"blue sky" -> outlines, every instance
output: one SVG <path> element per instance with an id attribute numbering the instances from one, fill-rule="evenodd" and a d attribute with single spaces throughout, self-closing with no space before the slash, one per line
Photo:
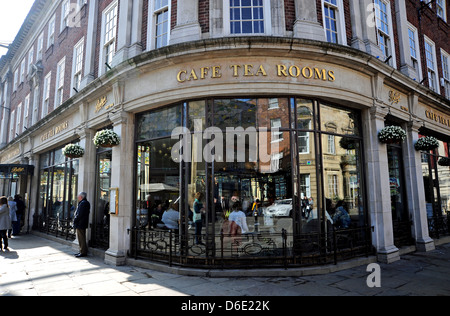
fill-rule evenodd
<path id="1" fill-rule="evenodd" d="M 34 2 L 34 0 L 0 0 L 0 42 L 12 42 L 17 34 L 32 5 Z M 6 54 L 7 50 L 0 47 L 0 57 L 5 54 Z"/>

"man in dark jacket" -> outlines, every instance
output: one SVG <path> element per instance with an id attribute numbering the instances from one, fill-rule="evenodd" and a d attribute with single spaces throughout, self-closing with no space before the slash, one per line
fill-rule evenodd
<path id="1" fill-rule="evenodd" d="M 90 207 L 90 203 L 86 200 L 87 195 L 85 192 L 81 192 L 78 197 L 79 204 L 74 216 L 74 229 L 75 229 L 80 248 L 80 252 L 74 256 L 79 257 L 86 257 L 88 250 L 86 242 L 86 230 L 88 227 L 89 221 Z"/>

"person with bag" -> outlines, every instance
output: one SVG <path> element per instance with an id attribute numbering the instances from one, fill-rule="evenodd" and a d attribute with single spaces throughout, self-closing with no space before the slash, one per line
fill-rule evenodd
<path id="1" fill-rule="evenodd" d="M 9 251 L 8 246 L 8 242 L 7 231 L 12 228 L 11 227 L 11 222 L 8 205 L 8 201 L 6 197 L 2 196 L 4 197 L 0 197 L 0 251 Z M 4 245 L 2 249 L 2 239 Z"/>

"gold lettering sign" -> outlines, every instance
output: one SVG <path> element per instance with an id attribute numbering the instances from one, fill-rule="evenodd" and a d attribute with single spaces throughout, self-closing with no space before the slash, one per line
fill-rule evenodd
<path id="1" fill-rule="evenodd" d="M 274 66 L 267 66 L 260 64 L 233 64 L 228 67 L 216 66 L 206 67 L 202 67 L 198 69 L 183 69 L 178 72 L 176 78 L 179 83 L 183 83 L 191 81 L 222 78 L 223 73 L 227 71 L 231 76 L 236 78 L 241 77 L 266 77 L 271 73 L 275 76 L 282 78 L 297 78 L 302 77 L 306 79 L 310 79 L 334 82 L 336 78 L 334 71 L 323 68 L 296 65 L 288 66 L 283 64 L 279 64 Z"/>
<path id="2" fill-rule="evenodd" d="M 450 118 L 444 116 L 440 114 L 437 114 L 429 110 L 426 110 L 425 113 L 426 117 L 430 120 L 432 120 L 441 124 L 447 127 L 450 127 Z"/>
<path id="3" fill-rule="evenodd" d="M 20 154 L 20 150 L 19 149 L 15 149 L 15 150 L 9 153 L 0 160 L 3 162 L 10 160 L 10 159 L 15 157 L 19 155 Z"/>
<path id="4" fill-rule="evenodd" d="M 25 171 L 25 168 L 21 167 L 15 167 L 11 169 L 11 172 L 14 173 L 21 173 Z"/>
<path id="5" fill-rule="evenodd" d="M 108 97 L 104 96 L 98 100 L 97 101 L 95 111 L 95 113 L 97 113 L 101 111 L 103 109 L 107 110 L 108 109 L 112 108 L 114 105 L 114 103 L 112 103 L 108 105 L 106 105 L 107 103 L 107 98 Z"/>
<path id="6" fill-rule="evenodd" d="M 48 139 L 51 138 L 65 130 L 68 129 L 69 125 L 69 123 L 70 122 L 66 121 L 62 123 L 52 128 L 52 129 L 45 133 L 41 136 L 41 142 L 43 142 Z"/>

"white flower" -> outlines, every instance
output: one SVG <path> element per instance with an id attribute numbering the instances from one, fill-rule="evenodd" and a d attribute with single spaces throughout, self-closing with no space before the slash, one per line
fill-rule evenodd
<path id="1" fill-rule="evenodd" d="M 81 157 L 84 155 L 85 151 L 80 145 L 74 144 L 69 144 L 63 148 L 63 153 L 65 156 L 72 157 Z"/>
<path id="2" fill-rule="evenodd" d="M 426 136 L 428 137 L 423 137 L 418 140 L 415 145 L 415 149 L 419 151 L 420 150 L 431 150 L 439 147 L 439 143 L 437 139 L 436 138 L 431 136 Z"/>
<path id="3" fill-rule="evenodd" d="M 401 127 L 397 126 L 389 126 L 384 128 L 379 132 L 378 136 L 380 141 L 384 143 L 391 141 L 404 141 L 406 138 L 406 133 Z"/>
<path id="4" fill-rule="evenodd" d="M 112 130 L 103 130 L 98 132 L 97 132 L 93 139 L 94 144 L 98 147 L 107 145 L 108 146 L 115 146 L 120 144 L 120 138 L 117 133 L 116 133 Z"/>

